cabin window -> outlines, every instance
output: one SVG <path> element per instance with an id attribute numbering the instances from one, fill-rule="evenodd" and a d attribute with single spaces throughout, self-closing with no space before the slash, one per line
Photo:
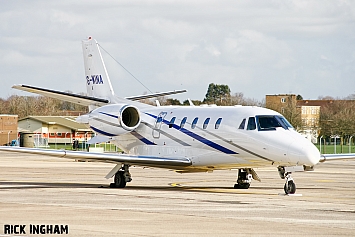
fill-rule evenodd
<path id="1" fill-rule="evenodd" d="M 177 117 L 173 117 L 170 121 L 169 124 L 169 128 L 172 128 L 175 122 L 176 118 Z"/>
<path id="2" fill-rule="evenodd" d="M 256 128 L 255 118 L 253 117 L 249 117 L 248 122 L 247 130 L 255 130 Z"/>
<path id="3" fill-rule="evenodd" d="M 181 128 L 183 128 L 186 122 L 187 118 L 188 117 L 184 117 L 181 122 L 180 127 Z"/>
<path id="4" fill-rule="evenodd" d="M 198 117 L 196 117 L 193 121 L 191 125 L 191 128 L 194 129 L 195 128 L 198 121 Z"/>
<path id="5" fill-rule="evenodd" d="M 239 128 L 240 129 L 244 129 L 245 127 L 246 119 L 243 119 L 243 120 L 240 125 Z"/>
<path id="6" fill-rule="evenodd" d="M 223 118 L 218 118 L 215 125 L 215 129 L 218 129 L 221 123 L 222 119 Z"/>
<path id="7" fill-rule="evenodd" d="M 203 125 L 203 129 L 207 129 L 208 123 L 209 125 L 210 118 L 206 118 Z"/>

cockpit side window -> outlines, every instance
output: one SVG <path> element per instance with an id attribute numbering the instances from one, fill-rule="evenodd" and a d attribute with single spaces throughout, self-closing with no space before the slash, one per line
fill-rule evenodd
<path id="1" fill-rule="evenodd" d="M 243 120 L 240 125 L 239 128 L 240 129 L 244 129 L 245 127 L 246 119 L 243 119 Z"/>
<path id="2" fill-rule="evenodd" d="M 257 120 L 259 128 L 260 131 L 265 130 L 276 130 L 277 127 L 283 127 L 281 123 L 274 117 L 276 116 L 257 116 Z"/>
<path id="3" fill-rule="evenodd" d="M 255 118 L 253 117 L 249 117 L 248 121 L 247 130 L 255 130 L 256 128 Z"/>

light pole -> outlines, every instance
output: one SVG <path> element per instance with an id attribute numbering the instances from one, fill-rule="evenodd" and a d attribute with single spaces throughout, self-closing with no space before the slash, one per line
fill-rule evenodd
<path id="1" fill-rule="evenodd" d="M 340 137 L 338 135 L 334 135 L 334 154 L 338 154 L 336 152 L 336 139 Z"/>
<path id="2" fill-rule="evenodd" d="M 84 137 L 84 142 L 83 146 L 84 144 L 83 150 L 86 150 L 86 144 L 87 136 L 87 132 L 85 132 Z"/>
<path id="3" fill-rule="evenodd" d="M 55 132 L 55 149 L 57 149 L 57 132 Z"/>
<path id="4" fill-rule="evenodd" d="M 34 135 L 34 145 L 37 149 L 39 145 L 39 135 L 37 131 Z"/>
<path id="5" fill-rule="evenodd" d="M 66 139 L 68 131 L 67 133 L 66 131 L 64 141 L 65 141 L 65 145 L 64 150 L 66 150 Z"/>
<path id="6" fill-rule="evenodd" d="M 350 136 L 349 141 L 349 153 L 351 153 L 351 140 L 353 137 L 354 136 Z"/>
<path id="7" fill-rule="evenodd" d="M 321 150 L 322 146 L 322 140 L 323 134 L 320 138 L 320 150 L 319 148 L 320 152 L 321 154 L 322 152 L 322 148 Z"/>
<path id="8" fill-rule="evenodd" d="M 9 136 L 12 131 L 8 131 L 8 145 L 10 145 L 9 138 Z"/>
<path id="9" fill-rule="evenodd" d="M 70 134 L 70 141 L 72 145 L 73 143 L 72 131 Z"/>

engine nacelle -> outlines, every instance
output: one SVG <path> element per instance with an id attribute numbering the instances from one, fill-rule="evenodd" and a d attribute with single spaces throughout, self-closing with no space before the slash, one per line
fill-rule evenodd
<path id="1" fill-rule="evenodd" d="M 141 120 L 140 111 L 135 106 L 124 104 L 114 104 L 101 107 L 94 110 L 88 114 L 88 122 L 91 128 L 96 132 L 102 135 L 111 136 L 121 135 L 132 131 L 136 129 L 140 124 Z"/>

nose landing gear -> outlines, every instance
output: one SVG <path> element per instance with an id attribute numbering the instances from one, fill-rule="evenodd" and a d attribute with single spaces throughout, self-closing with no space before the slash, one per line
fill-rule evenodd
<path id="1" fill-rule="evenodd" d="M 291 173 L 286 173 L 286 178 L 285 176 L 286 181 L 284 187 L 285 194 L 294 194 L 296 191 L 296 186 L 292 177 L 291 178 Z"/>
<path id="2" fill-rule="evenodd" d="M 282 166 L 278 167 L 278 170 L 280 177 L 286 181 L 284 186 L 284 190 L 286 195 L 290 194 L 294 194 L 296 191 L 296 186 L 294 181 L 291 175 L 292 174 L 291 172 L 287 172 L 285 171 L 285 167 L 280 167 Z"/>

